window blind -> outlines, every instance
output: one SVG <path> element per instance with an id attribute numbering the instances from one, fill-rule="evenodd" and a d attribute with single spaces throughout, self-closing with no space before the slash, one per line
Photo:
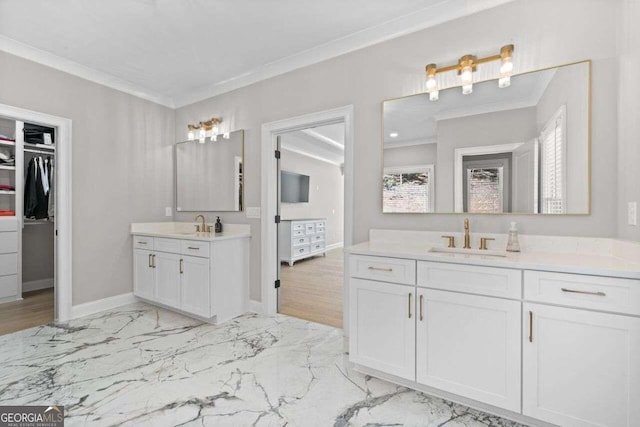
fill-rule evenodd
<path id="1" fill-rule="evenodd" d="M 542 213 L 557 214 L 564 213 L 566 208 L 565 195 L 565 159 L 566 155 L 565 150 L 565 139 L 566 107 L 562 106 L 556 113 L 547 123 L 543 129 L 540 136 L 541 190 Z"/>

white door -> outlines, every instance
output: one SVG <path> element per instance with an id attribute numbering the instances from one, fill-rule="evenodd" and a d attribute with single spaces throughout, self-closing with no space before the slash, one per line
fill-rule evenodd
<path id="1" fill-rule="evenodd" d="M 154 300 L 155 298 L 154 292 L 155 286 L 154 280 L 153 257 L 152 251 L 136 249 L 134 252 L 134 295 L 150 300 Z"/>
<path id="2" fill-rule="evenodd" d="M 598 426 L 625 427 L 640 426 L 640 318 L 534 304 L 524 304 L 523 315 L 524 336 L 523 343 L 523 414 L 565 427 L 578 426 Z"/>
<path id="3" fill-rule="evenodd" d="M 523 213 L 538 213 L 538 208 L 537 204 L 538 196 L 538 146 L 538 142 L 536 138 L 523 144 L 513 151 L 513 199 L 512 212 Z"/>
<path id="4" fill-rule="evenodd" d="M 180 287 L 181 280 L 180 267 L 180 263 L 181 255 L 168 253 L 156 252 L 155 257 L 156 295 L 155 301 L 174 308 L 180 308 L 180 298 L 181 294 Z"/>
<path id="5" fill-rule="evenodd" d="M 349 308 L 350 312 L 350 360 L 354 363 L 378 370 L 410 380 L 415 380 L 415 287 L 403 285 L 371 281 L 351 278 L 350 283 Z"/>
<path id="6" fill-rule="evenodd" d="M 521 352 L 521 303 L 517 301 L 418 288 L 417 313 L 417 364 L 416 378 L 419 383 L 520 413 L 521 376 L 520 372 Z"/>
<path id="7" fill-rule="evenodd" d="M 187 256 L 183 256 L 182 261 L 181 310 L 203 317 L 210 317 L 210 292 L 209 269 L 209 259 Z"/>

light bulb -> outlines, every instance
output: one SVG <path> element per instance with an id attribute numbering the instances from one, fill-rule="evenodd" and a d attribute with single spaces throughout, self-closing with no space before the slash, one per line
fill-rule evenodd
<path id="1" fill-rule="evenodd" d="M 508 74 L 512 73 L 514 67 L 512 62 L 510 61 L 512 60 L 505 60 L 502 64 L 500 68 L 500 73 L 503 74 Z"/>
<path id="2" fill-rule="evenodd" d="M 223 138 L 225 139 L 229 139 L 230 138 L 230 134 L 231 133 L 227 132 L 223 134 Z"/>
<path id="3" fill-rule="evenodd" d="M 212 134 L 210 138 L 212 142 L 213 141 L 217 141 L 217 134 Z"/>
<path id="4" fill-rule="evenodd" d="M 473 85 L 471 84 L 467 84 L 462 86 L 462 94 L 465 95 L 471 94 L 473 91 Z"/>
<path id="5" fill-rule="evenodd" d="M 510 78 L 510 76 L 505 76 L 507 77 L 501 77 L 499 80 L 499 88 L 504 88 L 509 87 L 511 83 Z"/>
<path id="6" fill-rule="evenodd" d="M 201 128 L 199 132 L 199 143 L 203 144 L 205 143 L 206 133 L 205 129 Z"/>
<path id="7" fill-rule="evenodd" d="M 461 81 L 463 85 L 466 85 L 471 84 L 473 79 L 473 75 L 471 67 L 465 67 L 462 72 L 461 75 Z"/>
<path id="8" fill-rule="evenodd" d="M 439 92 L 438 90 L 434 90 L 430 92 L 429 93 L 429 100 L 432 101 L 437 101 L 439 98 Z"/>
<path id="9" fill-rule="evenodd" d="M 430 92 L 436 89 L 437 85 L 436 81 L 434 77 L 431 77 L 427 79 L 426 84 L 426 88 L 428 92 Z"/>
<path id="10" fill-rule="evenodd" d="M 194 130 L 189 130 L 188 135 L 188 139 L 189 141 L 193 141 L 195 139 L 195 135 L 193 131 Z"/>
<path id="11" fill-rule="evenodd" d="M 216 127 L 215 124 L 212 128 L 211 133 L 212 131 L 212 135 L 217 135 L 219 133 L 219 129 L 217 125 Z"/>

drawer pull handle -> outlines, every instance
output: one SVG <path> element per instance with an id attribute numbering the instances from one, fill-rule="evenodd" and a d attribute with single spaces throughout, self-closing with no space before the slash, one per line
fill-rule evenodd
<path id="1" fill-rule="evenodd" d="M 569 289 L 565 288 L 561 288 L 562 292 L 571 293 L 581 294 L 597 296 L 602 296 L 602 297 L 606 296 L 606 293 L 599 291 L 598 292 L 584 291 Z"/>
<path id="2" fill-rule="evenodd" d="M 153 268 L 152 259 L 152 254 L 149 254 L 148 257 L 148 266 L 149 268 Z"/>
<path id="3" fill-rule="evenodd" d="M 138 241 L 138 244 L 145 245 L 147 245 L 147 242 L 142 241 Z"/>
<path id="4" fill-rule="evenodd" d="M 152 256 L 152 268 L 156 268 L 156 256 L 154 253 Z"/>
<path id="5" fill-rule="evenodd" d="M 412 293 L 410 292 L 408 296 L 408 318 L 411 319 L 412 317 L 412 308 L 411 310 L 412 302 Z"/>
<path id="6" fill-rule="evenodd" d="M 423 312 L 423 299 L 424 301 L 423 295 L 420 295 L 419 300 L 420 308 L 420 312 L 419 317 L 420 321 L 423 321 L 424 317 Z"/>
<path id="7" fill-rule="evenodd" d="M 192 250 L 198 250 L 201 248 L 195 247 L 190 247 L 192 246 L 188 247 L 187 249 Z"/>
<path id="8" fill-rule="evenodd" d="M 304 252 L 304 249 L 300 249 L 299 251 L 300 253 Z"/>
<path id="9" fill-rule="evenodd" d="M 179 266 L 180 270 L 180 274 L 183 274 L 184 272 L 184 263 L 183 259 L 180 259 L 180 263 Z"/>
<path id="10" fill-rule="evenodd" d="M 384 268 L 369 266 L 368 268 L 369 270 L 380 271 L 387 272 L 391 272 L 394 270 L 391 268 Z"/>
<path id="11" fill-rule="evenodd" d="M 529 336 L 528 338 L 530 343 L 534 342 L 533 341 L 533 312 L 531 311 L 529 311 Z"/>

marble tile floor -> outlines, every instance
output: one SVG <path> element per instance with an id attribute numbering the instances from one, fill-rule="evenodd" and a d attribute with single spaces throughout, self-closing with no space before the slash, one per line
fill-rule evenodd
<path id="1" fill-rule="evenodd" d="M 248 314 L 218 326 L 213 326 L 149 305 L 139 303 L 62 324 L 36 327 L 0 337 L 0 405 L 31 404 L 65 404 L 67 426 L 83 425 L 100 426 L 124 425 L 131 426 L 443 426 L 453 427 L 492 426 L 519 426 L 512 422 L 360 374 L 349 369 L 341 330 L 281 315 L 267 316 Z"/>

